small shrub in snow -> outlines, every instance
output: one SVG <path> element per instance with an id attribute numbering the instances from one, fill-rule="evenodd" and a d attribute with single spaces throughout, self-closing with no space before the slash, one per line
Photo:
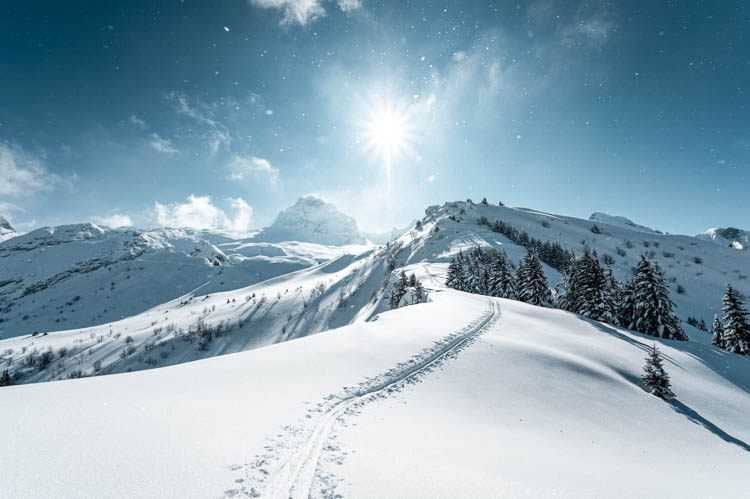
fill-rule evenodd
<path id="1" fill-rule="evenodd" d="M 616 248 L 616 252 L 619 256 L 624 257 L 627 255 L 627 252 L 622 248 L 618 246 Z"/>
<path id="2" fill-rule="evenodd" d="M 697 264 L 701 264 L 703 263 L 703 259 L 700 257 L 697 256 L 693 258 L 694 263 Z"/>

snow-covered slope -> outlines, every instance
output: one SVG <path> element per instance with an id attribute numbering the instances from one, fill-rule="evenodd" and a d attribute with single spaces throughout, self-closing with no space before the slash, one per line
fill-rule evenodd
<path id="1" fill-rule="evenodd" d="M 750 248 L 750 231 L 743 230 L 731 227 L 726 228 L 712 228 L 703 233 L 696 236 L 698 238 L 711 241 L 721 245 L 741 250 Z"/>
<path id="2" fill-rule="evenodd" d="M 255 237 L 256 241 L 276 242 L 283 241 L 298 241 L 311 242 L 326 245 L 342 245 L 365 244 L 365 240 L 360 232 L 354 219 L 338 211 L 334 205 L 313 196 L 301 197 L 293 206 L 282 211 L 271 226 L 264 229 Z"/>
<path id="3" fill-rule="evenodd" d="M 361 252 L 364 248 L 333 248 L 310 243 L 259 243 L 204 231 L 165 229 L 143 231 L 130 228 L 111 229 L 90 224 L 80 224 L 39 229 L 0 243 L 0 338 L 96 325 L 131 316 L 199 289 L 204 294 L 240 288 L 329 260 L 349 251 Z"/>
<path id="4" fill-rule="evenodd" d="M 290 497 L 478 497 L 747 497 L 746 471 L 750 466 L 750 395 L 750 359 L 725 352 L 701 342 L 655 341 L 663 352 L 677 398 L 671 405 L 645 392 L 639 379 L 646 351 L 654 339 L 585 320 L 566 312 L 445 290 L 438 285 L 445 270 L 445 264 L 413 265 L 435 301 L 381 314 L 376 319 L 262 349 L 150 371 L 0 389 L 0 426 L 7 428 L 0 457 L 4 495 L 11 497 Z"/>
<path id="5" fill-rule="evenodd" d="M 601 212 L 595 212 L 590 215 L 589 220 L 594 222 L 607 224 L 638 231 L 653 233 L 660 233 L 660 232 L 645 226 L 640 225 L 625 217 L 609 215 Z"/>
<path id="6" fill-rule="evenodd" d="M 676 312 L 684 321 L 691 315 L 710 324 L 714 314 L 720 312 L 722 296 L 728 282 L 745 296 L 750 296 L 750 253 L 720 246 L 708 241 L 688 236 L 650 233 L 597 222 L 601 234 L 591 232 L 594 222 L 521 208 L 460 202 L 455 202 L 428 208 L 422 222 L 423 229 L 410 231 L 399 239 L 408 254 L 407 263 L 422 261 L 448 261 L 451 255 L 461 250 L 466 251 L 475 245 L 505 248 L 513 260 L 517 261 L 526 254 L 526 249 L 513 243 L 503 235 L 477 223 L 481 216 L 492 222 L 498 220 L 506 221 L 519 231 L 526 231 L 528 235 L 541 241 L 556 242 L 580 255 L 587 249 L 597 251 L 600 259 L 613 261 L 612 268 L 616 278 L 623 280 L 631 278 L 641 254 L 660 263 L 665 271 L 671 291 L 671 297 L 678 306 Z M 562 279 L 558 271 L 545 265 L 544 269 L 552 287 Z"/>
<path id="7" fill-rule="evenodd" d="M 10 239 L 17 236 L 19 234 L 15 230 L 10 224 L 6 218 L 0 216 L 0 242 Z"/>
<path id="8" fill-rule="evenodd" d="M 629 279 L 641 253 L 663 265 L 680 318 L 694 316 L 710 324 L 714 314 L 720 312 L 721 298 L 727 282 L 744 295 L 750 296 L 750 283 L 745 274 L 750 268 L 750 254 L 691 237 L 654 234 L 601 224 L 601 233 L 593 234 L 591 221 L 502 206 L 457 202 L 428 208 L 419 228 L 414 227 L 385 248 L 354 246 L 321 246 L 310 243 L 260 243 L 253 239 L 233 240 L 225 235 L 190 231 L 139 233 L 134 241 L 149 240 L 142 255 L 131 261 L 125 251 L 122 262 L 61 281 L 46 289 L 17 298 L 3 325 L 15 338 L 0 342 L 0 361 L 13 363 L 21 383 L 59 379 L 74 375 L 106 374 L 164 366 L 207 357 L 261 347 L 363 320 L 386 308 L 388 286 L 401 266 L 448 262 L 452 255 L 477 245 L 504 248 L 515 262 L 524 256 L 527 250 L 477 222 L 482 218 L 503 221 L 539 240 L 557 242 L 581 255 L 585 248 L 597 250 L 601 259 L 609 258 L 617 279 Z M 19 328 L 33 318 L 24 319 L 22 307 L 39 307 L 41 317 L 48 317 L 45 305 L 55 300 L 61 326 L 42 330 Z M 90 247 L 107 248 L 108 243 L 121 252 L 128 248 L 117 234 L 100 228 L 102 241 Z M 29 354 L 38 356 L 51 349 L 57 356 L 45 369 L 29 365 Z M 38 249 L 40 257 L 28 260 L 40 265 L 64 244 Z M 552 287 L 561 280 L 560 272 L 545 264 L 544 268 Z M 223 254 L 226 261 L 216 268 L 201 254 Z M 190 257 L 196 239 L 206 243 L 205 250 Z M 92 322 L 71 328 L 70 317 Z M 11 282 L 0 290 L 26 289 Z M 690 331 L 705 339 L 710 335 L 685 326 Z M 128 315 L 120 311 L 126 307 L 139 308 Z M 162 278 L 168 285 L 160 292 L 158 284 Z M 199 323 L 208 327 L 209 332 L 198 332 Z M 221 325 L 222 331 L 217 335 L 209 330 Z M 185 238 L 181 251 L 172 250 Z M 318 261 L 305 256 L 316 254 Z M 108 277 L 117 270 L 117 279 Z M 64 264 L 58 256 L 51 260 Z M 161 244 L 167 249 L 155 250 Z"/>

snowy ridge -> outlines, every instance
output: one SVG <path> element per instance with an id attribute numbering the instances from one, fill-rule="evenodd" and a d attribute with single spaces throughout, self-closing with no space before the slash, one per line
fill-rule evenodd
<path id="1" fill-rule="evenodd" d="M 703 233 L 695 237 L 714 242 L 721 245 L 741 250 L 750 248 L 750 231 L 743 230 L 731 227 L 726 228 L 712 228 Z"/>
<path id="2" fill-rule="evenodd" d="M 0 216 L 0 242 L 10 239 L 17 236 L 18 234 L 6 218 Z"/>
<path id="3" fill-rule="evenodd" d="M 637 224 L 625 217 L 621 216 L 615 216 L 600 212 L 594 212 L 588 219 L 594 222 L 603 223 L 628 229 L 645 232 L 654 233 L 661 233 L 661 232 L 642 225 Z"/>

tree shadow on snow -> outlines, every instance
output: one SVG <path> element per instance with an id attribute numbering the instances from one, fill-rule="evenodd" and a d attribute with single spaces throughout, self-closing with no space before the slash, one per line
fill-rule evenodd
<path id="1" fill-rule="evenodd" d="M 745 451 L 750 452 L 750 445 L 743 441 L 730 435 L 702 416 L 694 410 L 678 400 L 672 399 L 666 402 L 678 413 L 683 415 L 693 422 L 702 426 L 726 442 L 734 444 L 740 447 Z"/>
<path id="2" fill-rule="evenodd" d="M 644 340 L 642 342 L 617 330 L 613 327 L 581 316 L 576 316 L 599 330 L 628 343 L 646 353 L 650 351 L 650 342 L 656 342 L 666 344 L 672 348 L 679 350 L 697 360 L 720 376 L 750 395 L 750 357 L 727 352 L 714 346 L 691 341 L 678 341 L 652 337 L 644 334 L 629 330 L 630 334 Z M 685 369 L 682 365 L 662 350 L 662 357 L 670 364 L 680 369 Z"/>

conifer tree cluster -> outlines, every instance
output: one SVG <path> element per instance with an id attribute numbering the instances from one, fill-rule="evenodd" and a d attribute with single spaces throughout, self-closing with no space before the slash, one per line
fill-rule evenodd
<path id="1" fill-rule="evenodd" d="M 669 297 L 669 289 L 662 270 L 657 262 L 652 264 L 642 255 L 635 278 L 622 284 L 615 279 L 609 266 L 600 264 L 597 252 L 587 253 L 578 258 L 573 257 L 563 272 L 563 281 L 558 285 L 554 297 L 551 292 L 539 258 L 531 249 L 516 269 L 505 251 L 477 247 L 467 254 L 459 253 L 449 263 L 446 281 L 446 286 L 459 290 L 479 294 L 520 300 L 531 304 L 546 306 L 550 305 L 579 314 L 594 320 L 624 327 L 655 337 L 684 341 L 688 339 L 674 310 L 675 305 Z M 747 350 L 750 354 L 750 328 L 743 345 L 748 345 Z"/>
<path id="2" fill-rule="evenodd" d="M 525 231 L 519 231 L 506 221 L 498 220 L 491 222 L 484 216 L 480 216 L 478 220 L 479 225 L 484 225 L 488 227 L 493 231 L 504 235 L 513 242 L 526 248 L 527 250 L 534 251 L 539 259 L 551 267 L 561 272 L 564 270 L 575 257 L 574 251 L 566 250 L 557 242 L 542 241 L 532 237 Z"/>
<path id="3" fill-rule="evenodd" d="M 723 311 L 725 315 L 722 322 L 718 315 L 715 316 L 713 324 L 713 335 L 712 340 L 713 344 L 721 348 L 730 352 L 746 355 L 750 355 L 750 324 L 748 321 L 748 313 L 736 291 L 728 284 L 723 299 Z"/>
<path id="4" fill-rule="evenodd" d="M 655 337 L 685 341 L 688 339 L 682 328 L 680 320 L 673 310 L 675 305 L 669 296 L 669 289 L 662 270 L 658 263 L 651 264 L 642 254 L 634 279 L 624 285 L 620 298 L 619 324 L 625 327 Z"/>
<path id="5" fill-rule="evenodd" d="M 492 248 L 486 249 L 476 247 L 466 255 L 460 253 L 452 259 L 449 265 L 446 283 L 448 287 L 468 292 L 485 295 L 519 300 L 536 305 L 550 305 L 552 301 L 551 292 L 540 261 L 534 252 L 530 251 L 527 255 L 519 264 L 517 270 L 505 251 L 498 251 Z"/>
<path id="6" fill-rule="evenodd" d="M 611 267 L 600 265 L 596 251 L 592 253 L 587 252 L 582 257 L 574 259 L 566 269 L 563 275 L 563 280 L 559 287 L 560 289 L 556 298 L 556 307 L 570 311 L 598 321 L 616 325 L 619 323 L 617 316 L 617 301 L 619 294 L 619 287 L 612 274 Z"/>
<path id="7" fill-rule="evenodd" d="M 390 308 L 394 309 L 398 307 L 403 297 L 411 290 L 413 289 L 414 303 L 422 303 L 426 301 L 427 295 L 422 284 L 413 273 L 409 276 L 402 270 L 396 283 L 391 293 L 389 301 Z"/>

